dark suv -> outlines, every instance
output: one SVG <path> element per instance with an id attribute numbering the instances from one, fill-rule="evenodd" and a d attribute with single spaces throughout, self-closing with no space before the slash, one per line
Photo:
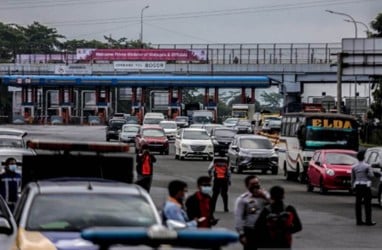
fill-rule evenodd
<path id="1" fill-rule="evenodd" d="M 219 154 L 219 155 L 228 153 L 227 152 L 230 144 L 233 140 L 234 136 L 237 134 L 237 130 L 235 129 L 224 127 L 216 127 L 211 130 L 211 134 L 210 134 L 214 147 L 214 154 Z"/>
<path id="2" fill-rule="evenodd" d="M 127 121 L 125 119 L 121 118 L 113 118 L 108 121 L 108 124 L 106 128 L 106 141 L 110 141 L 111 139 L 115 140 L 119 140 L 119 134 L 121 131 L 123 125 L 126 124 Z"/>

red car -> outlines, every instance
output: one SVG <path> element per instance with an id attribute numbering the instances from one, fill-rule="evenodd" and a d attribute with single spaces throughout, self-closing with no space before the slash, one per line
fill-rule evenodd
<path id="1" fill-rule="evenodd" d="M 140 128 L 140 129 L 137 134 L 135 140 L 136 149 L 136 153 L 138 153 L 144 147 L 148 148 L 150 151 L 157 152 L 167 155 L 169 154 L 169 144 L 168 139 L 165 133 L 163 128 L 158 125 L 145 125 Z"/>
<path id="2" fill-rule="evenodd" d="M 358 161 L 356 157 L 357 152 L 352 150 L 328 149 L 322 150 L 316 150 L 314 154 L 309 163 L 307 174 L 307 191 L 312 192 L 315 186 L 320 189 L 320 193 L 325 194 L 329 190 L 347 190 L 351 191 L 351 171 L 352 165 L 356 164 Z"/>

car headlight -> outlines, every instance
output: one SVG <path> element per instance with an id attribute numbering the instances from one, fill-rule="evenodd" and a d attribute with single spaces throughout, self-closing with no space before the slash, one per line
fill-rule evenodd
<path id="1" fill-rule="evenodd" d="M 218 145 L 220 143 L 216 140 L 212 140 L 212 142 L 214 145 Z"/>
<path id="2" fill-rule="evenodd" d="M 207 147 L 208 149 L 212 149 L 214 147 L 212 146 L 214 145 L 211 144 L 207 145 Z"/>
<path id="3" fill-rule="evenodd" d="M 330 176 L 334 176 L 335 174 L 334 170 L 330 169 L 326 169 L 326 174 Z"/>
<path id="4" fill-rule="evenodd" d="M 188 145 L 186 144 L 182 144 L 180 145 L 182 149 L 187 149 L 188 147 Z"/>

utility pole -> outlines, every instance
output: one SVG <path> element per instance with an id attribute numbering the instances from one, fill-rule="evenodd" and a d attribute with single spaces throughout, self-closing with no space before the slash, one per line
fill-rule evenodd
<path id="1" fill-rule="evenodd" d="M 342 95 L 342 80 L 343 62 L 343 53 L 341 52 L 337 54 L 337 113 L 341 113 Z"/>

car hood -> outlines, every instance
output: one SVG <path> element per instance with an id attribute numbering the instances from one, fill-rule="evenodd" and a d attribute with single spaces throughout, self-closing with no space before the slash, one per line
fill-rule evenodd
<path id="1" fill-rule="evenodd" d="M 341 165 L 333 164 L 335 165 L 330 164 L 326 164 L 326 167 L 331 169 L 335 171 L 338 171 L 351 173 L 352 165 Z"/>
<path id="2" fill-rule="evenodd" d="M 80 232 L 60 232 L 46 231 L 42 232 L 32 231 L 27 231 L 21 228 L 20 228 L 18 232 L 18 236 L 17 241 L 18 245 L 23 247 L 22 249 L 47 250 L 74 250 L 72 249 L 81 250 L 98 250 L 99 248 L 91 242 L 83 239 L 82 240 Z"/>
<path id="3" fill-rule="evenodd" d="M 144 140 L 152 142 L 163 142 L 167 141 L 167 137 L 143 137 Z"/>
<path id="4" fill-rule="evenodd" d="M 247 155 L 253 157 L 270 157 L 274 154 L 274 150 L 272 149 L 241 149 L 240 151 L 240 155 Z"/>
<path id="5" fill-rule="evenodd" d="M 195 140 L 183 139 L 181 142 L 181 144 L 194 145 L 212 145 L 212 143 L 210 139 L 206 140 Z"/>

